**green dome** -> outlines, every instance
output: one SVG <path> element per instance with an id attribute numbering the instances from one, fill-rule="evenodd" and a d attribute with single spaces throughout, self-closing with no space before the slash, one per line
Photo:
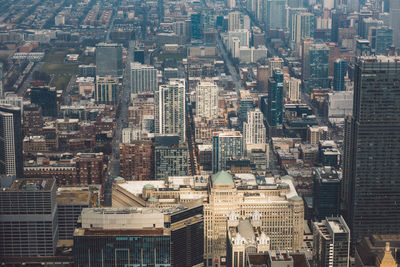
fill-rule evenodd
<path id="1" fill-rule="evenodd" d="M 125 179 L 119 176 L 114 179 L 116 181 L 121 181 Z"/>
<path id="2" fill-rule="evenodd" d="M 145 187 L 143 188 L 150 189 L 154 188 L 154 186 L 150 184 L 147 184 L 143 186 Z"/>
<path id="3" fill-rule="evenodd" d="M 154 197 L 150 198 L 149 197 L 148 202 L 156 202 L 159 200 L 156 198 L 152 198 Z"/>
<path id="4" fill-rule="evenodd" d="M 234 184 L 233 183 L 233 179 L 232 175 L 225 171 L 221 171 L 213 175 L 212 176 L 212 180 L 213 184 L 226 185 Z"/>

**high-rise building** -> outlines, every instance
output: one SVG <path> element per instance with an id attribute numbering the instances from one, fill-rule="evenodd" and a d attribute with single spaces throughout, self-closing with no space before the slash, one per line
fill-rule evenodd
<path id="1" fill-rule="evenodd" d="M 323 43 L 315 43 L 310 47 L 309 52 L 309 69 L 308 74 L 309 72 L 309 78 L 305 85 L 307 90 L 311 90 L 321 88 L 329 88 L 329 48 Z"/>
<path id="2" fill-rule="evenodd" d="M 346 69 L 347 67 L 346 61 L 341 59 L 339 59 L 334 62 L 334 70 L 333 87 L 334 91 L 346 91 L 345 84 L 345 78 L 347 71 Z"/>
<path id="3" fill-rule="evenodd" d="M 328 217 L 321 222 L 314 222 L 313 227 L 314 239 L 313 259 L 315 267 L 327 267 L 331 266 L 340 267 L 349 267 L 350 249 L 350 231 L 343 217 Z"/>
<path id="4" fill-rule="evenodd" d="M 39 105 L 42 109 L 42 115 L 45 117 L 57 117 L 58 112 L 57 93 L 54 87 L 50 88 L 51 87 L 34 87 L 36 88 L 31 88 L 30 96 L 30 100 L 32 104 L 34 104 Z"/>
<path id="5" fill-rule="evenodd" d="M 393 30 L 393 44 L 396 48 L 400 48 L 400 2 L 396 0 L 390 0 L 390 25 Z"/>
<path id="6" fill-rule="evenodd" d="M 168 134 L 179 135 L 180 141 L 183 142 L 186 140 L 186 118 L 185 79 L 175 79 L 169 81 L 169 83 L 160 86 L 158 91 L 155 92 L 155 132 L 159 134 Z"/>
<path id="7" fill-rule="evenodd" d="M 122 76 L 122 68 L 123 70 L 122 61 L 122 47 L 120 44 L 104 43 L 100 43 L 96 45 L 96 76 Z"/>
<path id="8" fill-rule="evenodd" d="M 340 206 L 341 184 L 341 173 L 330 167 L 322 167 L 314 168 L 313 173 L 313 208 L 315 212 L 315 216 L 319 221 L 331 216 L 338 216 L 340 212 Z"/>
<path id="9" fill-rule="evenodd" d="M 254 109 L 254 100 L 248 93 L 248 91 L 242 91 L 240 96 L 239 103 L 239 109 L 238 113 L 239 121 L 239 128 L 241 131 L 243 127 L 243 123 L 246 122 L 247 118 L 247 114 L 250 110 Z"/>
<path id="10" fill-rule="evenodd" d="M 160 135 L 155 137 L 154 160 L 154 176 L 153 176 L 155 180 L 163 180 L 169 176 L 183 176 L 188 175 L 188 148 L 186 143 L 179 142 L 179 137 L 171 135 Z"/>
<path id="11" fill-rule="evenodd" d="M 24 178 L 14 181 L 10 187 L 0 190 L 0 256 L 13 256 L 17 257 L 32 256 L 51 256 L 55 254 L 59 231 L 58 226 L 56 195 L 56 183 L 54 179 L 44 179 Z"/>
<path id="12" fill-rule="evenodd" d="M 269 126 L 273 127 L 282 125 L 283 115 L 283 74 L 281 69 L 274 69 L 273 74 L 268 83 L 268 93 L 269 91 L 268 100 L 268 115 L 267 117 Z"/>
<path id="13" fill-rule="evenodd" d="M 0 62 L 0 98 L 3 98 L 4 96 L 3 78 L 3 63 Z"/>
<path id="14" fill-rule="evenodd" d="M 22 140 L 21 113 L 20 109 L 17 107 L 9 105 L 1 105 L 0 108 L 0 175 L 10 176 L 14 176 L 18 178 L 23 178 L 23 163 Z"/>
<path id="15" fill-rule="evenodd" d="M 131 66 L 131 94 L 135 94 L 143 92 L 153 92 L 157 90 L 158 86 L 157 75 L 157 71 L 153 66 L 143 65 L 139 63 L 135 62 L 132 62 L 130 68 Z"/>
<path id="16" fill-rule="evenodd" d="M 196 86 L 196 116 L 205 118 L 210 119 L 214 119 L 218 117 L 218 86 L 212 81 L 207 80 L 203 80 Z"/>
<path id="17" fill-rule="evenodd" d="M 284 80 L 285 94 L 286 94 L 285 97 L 291 102 L 296 102 L 300 101 L 300 92 L 301 80 L 293 77 L 289 77 L 291 78 L 287 78 Z"/>
<path id="18" fill-rule="evenodd" d="M 226 2 L 227 7 L 231 9 L 237 8 L 236 7 L 236 0 L 225 0 Z"/>
<path id="19" fill-rule="evenodd" d="M 369 39 L 372 51 L 374 51 L 376 55 L 386 55 L 388 49 L 392 46 L 393 42 L 393 29 L 386 26 L 380 26 L 378 27 L 373 27 L 369 28 L 368 41 Z"/>
<path id="20" fill-rule="evenodd" d="M 239 158 L 243 156 L 242 135 L 239 131 L 229 131 L 227 132 L 222 132 L 216 133 L 213 137 L 213 172 L 216 173 L 222 170 L 226 170 L 226 163 L 228 159 L 233 158 Z"/>
<path id="21" fill-rule="evenodd" d="M 297 49 L 300 48 L 301 42 L 303 39 L 308 38 L 312 38 L 314 35 L 314 28 L 315 30 L 314 22 L 315 18 L 313 13 L 301 12 L 291 12 L 292 15 L 291 20 L 291 25 L 289 25 L 290 29 L 291 37 L 291 41 L 293 44 L 293 48 Z"/>
<path id="22" fill-rule="evenodd" d="M 145 52 L 144 48 L 136 47 L 134 50 L 133 58 L 134 62 L 138 62 L 139 63 L 144 64 L 145 60 Z"/>
<path id="23" fill-rule="evenodd" d="M 188 207 L 181 206 L 174 208 L 157 209 L 152 207 L 148 208 L 118 208 L 84 209 L 81 216 L 82 226 L 74 231 L 74 260 L 76 266 L 123 266 L 127 265 L 176 267 L 196 266 L 203 265 L 203 208 L 201 204 Z"/>
<path id="24" fill-rule="evenodd" d="M 228 15 L 228 31 L 234 31 L 242 28 L 241 25 L 241 19 L 242 13 L 238 11 L 233 11 L 235 12 L 230 12 Z"/>
<path id="25" fill-rule="evenodd" d="M 23 116 L 23 134 L 26 136 L 36 136 L 41 135 L 43 125 L 43 121 L 42 110 L 40 106 L 34 104 L 24 105 Z"/>
<path id="26" fill-rule="evenodd" d="M 243 141 L 244 145 L 251 144 L 265 144 L 266 142 L 266 129 L 264 123 L 264 117 L 261 111 L 257 108 L 248 112 L 247 113 L 247 122 L 244 122 L 243 131 Z"/>
<path id="27" fill-rule="evenodd" d="M 400 200 L 400 180 L 396 178 L 400 170 L 400 130 L 400 112 L 398 108 L 400 104 L 400 86 L 399 82 L 400 68 L 398 57 L 376 56 L 378 57 L 362 57 L 357 60 L 355 66 L 355 74 L 353 116 L 347 118 L 345 128 L 344 172 L 342 196 L 343 202 L 342 208 L 347 222 L 352 232 L 352 242 L 356 242 L 367 236 L 374 234 L 400 234 L 400 215 L 398 211 Z"/>
<path id="28" fill-rule="evenodd" d="M 266 9 L 265 23 L 267 32 L 272 29 L 285 29 L 286 27 L 286 0 L 266 0 L 265 5 L 266 3 L 265 11 Z"/>
<path id="29" fill-rule="evenodd" d="M 124 179 L 129 180 L 149 180 L 153 177 L 154 171 L 154 151 L 151 142 L 147 141 L 138 141 L 128 144 L 120 144 L 120 174 Z"/>
<path id="30" fill-rule="evenodd" d="M 191 14 L 191 39 L 194 40 L 202 40 L 203 34 L 202 15 L 201 13 L 194 13 L 196 14 Z"/>
<path id="31" fill-rule="evenodd" d="M 113 204 L 129 203 L 129 205 L 137 206 L 139 202 L 143 205 L 148 205 L 162 208 L 171 207 L 171 203 L 182 203 L 195 200 L 202 200 L 204 207 L 204 252 L 205 266 L 225 266 L 227 243 L 227 216 L 233 215 L 238 218 L 251 218 L 258 219 L 261 216 L 261 223 L 257 220 L 257 224 L 270 240 L 270 250 L 296 251 L 303 246 L 304 221 L 304 203 L 297 193 L 293 184 L 293 178 L 286 176 L 277 178 L 258 176 L 250 173 L 233 175 L 223 171 L 211 176 L 204 176 L 168 177 L 167 181 L 145 181 L 153 185 L 146 185 L 141 181 L 131 181 L 113 184 Z"/>
<path id="32" fill-rule="evenodd" d="M 119 93 L 119 82 L 117 77 L 113 76 L 96 76 L 96 78 L 95 99 L 96 103 L 109 105 L 113 105 L 117 104 L 118 97 Z"/>
<path id="33" fill-rule="evenodd" d="M 265 253 L 270 250 L 270 239 L 262 230 L 262 215 L 256 210 L 249 219 L 242 219 L 236 214 L 232 212 L 227 217 L 227 241 L 226 246 L 227 250 L 226 255 L 227 255 L 226 260 L 227 266 L 246 266 L 246 262 L 250 251 L 250 247 L 252 248 L 251 253 Z"/>
<path id="34" fill-rule="evenodd" d="M 282 58 L 277 57 L 273 57 L 268 59 L 268 63 L 269 77 L 273 77 L 273 71 L 276 69 L 284 70 L 283 69 L 284 62 Z"/>

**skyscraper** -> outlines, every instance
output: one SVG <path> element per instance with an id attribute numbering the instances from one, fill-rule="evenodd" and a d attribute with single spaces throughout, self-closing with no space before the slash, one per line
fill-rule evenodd
<path id="1" fill-rule="evenodd" d="M 328 267 L 332 266 L 339 267 L 349 267 L 350 237 L 350 231 L 345 221 L 342 217 L 329 217 L 321 222 L 314 222 L 313 226 L 314 238 L 313 260 L 315 267 Z"/>
<path id="2" fill-rule="evenodd" d="M 143 92 L 153 92 L 157 90 L 157 71 L 153 66 L 143 65 L 139 63 L 135 62 L 132 62 L 130 68 L 131 66 L 131 94 L 135 94 Z"/>
<path id="3" fill-rule="evenodd" d="M 0 190 L 0 237 L 0 256 L 14 256 L 18 257 L 27 256 L 51 256 L 55 254 L 59 231 L 58 228 L 57 205 L 56 200 L 56 183 L 54 179 L 34 179 L 26 178 L 14 181 L 11 187 Z"/>
<path id="4" fill-rule="evenodd" d="M 202 20 L 202 15 L 201 13 L 197 13 L 195 14 L 191 14 L 191 39 L 194 40 L 201 40 L 203 35 L 202 29 L 203 31 Z"/>
<path id="5" fill-rule="evenodd" d="M 309 52 L 309 78 L 305 85 L 308 90 L 311 90 L 321 88 L 329 88 L 329 49 L 326 44 L 322 43 L 315 43 L 310 47 Z"/>
<path id="6" fill-rule="evenodd" d="M 238 11 L 233 11 L 235 12 L 230 12 L 228 15 L 228 31 L 234 31 L 238 29 L 241 29 L 241 19 L 242 13 Z"/>
<path id="7" fill-rule="evenodd" d="M 390 25 L 393 30 L 393 44 L 396 48 L 400 48 L 400 1 L 396 0 L 390 0 Z"/>
<path id="8" fill-rule="evenodd" d="M 0 108 L 0 175 L 12 176 L 16 176 L 18 178 L 23 178 L 23 165 L 22 142 L 21 112 L 19 108 L 14 106 L 8 105 L 2 105 Z"/>
<path id="9" fill-rule="evenodd" d="M 281 69 L 273 69 L 273 76 L 269 79 L 268 86 L 269 95 L 268 96 L 268 118 L 267 116 L 269 126 L 273 126 L 273 127 L 282 125 L 283 113 L 283 74 Z"/>
<path id="10" fill-rule="evenodd" d="M 387 50 L 388 49 L 392 46 L 393 42 L 393 29 L 386 26 L 380 26 L 378 27 L 373 27 L 369 28 L 368 40 L 370 41 L 371 49 L 376 52 L 374 53 L 377 55 L 385 55 Z"/>
<path id="11" fill-rule="evenodd" d="M 102 43 L 96 44 L 96 76 L 105 76 L 109 75 L 114 76 L 122 76 L 122 46 L 118 44 Z"/>
<path id="12" fill-rule="evenodd" d="M 155 132 L 161 134 L 170 134 L 179 135 L 181 143 L 186 140 L 186 120 L 185 83 L 185 79 L 173 79 L 175 80 L 170 80 L 168 84 L 160 86 L 158 91 L 155 92 Z"/>
<path id="13" fill-rule="evenodd" d="M 346 75 L 346 61 L 341 59 L 339 59 L 334 62 L 334 72 L 333 87 L 334 91 L 344 91 L 346 90 L 345 86 L 344 79 Z"/>
<path id="14" fill-rule="evenodd" d="M 248 144 L 265 144 L 266 142 L 266 129 L 264 125 L 264 117 L 261 111 L 257 108 L 248 112 L 247 113 L 247 122 L 244 123 L 243 130 L 243 136 L 244 140 L 243 143 L 247 145 Z"/>
<path id="15" fill-rule="evenodd" d="M 36 88 L 31 88 L 30 96 L 30 100 L 32 104 L 34 104 L 39 105 L 42 109 L 42 115 L 45 117 L 57 117 L 58 112 L 57 93 L 55 89 L 56 88 L 46 87 L 34 87 Z"/>
<path id="16" fill-rule="evenodd" d="M 118 78 L 114 76 L 96 76 L 96 80 L 95 97 L 96 103 L 104 104 L 109 105 L 113 105 L 117 103 L 117 99 L 119 92 L 119 85 Z"/>
<path id="17" fill-rule="evenodd" d="M 230 131 L 226 132 L 222 132 L 216 133 L 213 137 L 213 172 L 216 173 L 222 170 L 226 170 L 226 161 L 231 158 L 238 158 L 242 157 L 243 153 L 242 140 L 242 134 L 237 131 Z"/>
<path id="18" fill-rule="evenodd" d="M 4 96 L 3 80 L 3 63 L 0 62 L 0 98 L 3 98 Z"/>
<path id="19" fill-rule="evenodd" d="M 305 12 L 300 12 L 302 13 L 295 12 L 297 13 L 292 14 L 290 29 L 291 36 L 291 40 L 294 48 L 299 48 L 301 44 L 301 41 L 306 38 L 312 38 L 314 34 L 314 30 L 315 28 L 314 23 L 315 17 L 314 19 L 314 14 Z"/>
<path id="20" fill-rule="evenodd" d="M 285 29 L 286 27 L 286 0 L 266 0 L 266 12 L 265 23 L 267 32 L 271 29 Z"/>
<path id="21" fill-rule="evenodd" d="M 196 86 L 196 116 L 203 117 L 209 119 L 213 119 L 218 117 L 218 86 L 212 81 L 203 80 Z"/>
<path id="22" fill-rule="evenodd" d="M 400 234 L 400 213 L 398 212 L 400 203 L 400 180 L 397 176 L 400 172 L 400 84 L 399 80 L 400 72 L 400 58 L 396 57 L 376 56 L 378 57 L 361 57 L 356 61 L 355 70 L 354 98 L 353 105 L 353 116 L 347 117 L 345 131 L 344 176 L 342 195 L 343 203 L 342 207 L 348 224 L 352 232 L 352 243 L 372 234 Z"/>

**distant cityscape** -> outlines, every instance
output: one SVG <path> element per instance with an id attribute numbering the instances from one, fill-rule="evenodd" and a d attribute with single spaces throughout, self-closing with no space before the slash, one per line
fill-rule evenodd
<path id="1" fill-rule="evenodd" d="M 400 267 L 400 0 L 43 0 L 0 0 L 0 266 L 119 267 Z"/>

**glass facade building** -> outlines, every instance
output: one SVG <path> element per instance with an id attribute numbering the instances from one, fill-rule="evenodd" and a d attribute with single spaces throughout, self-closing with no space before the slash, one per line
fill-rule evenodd
<path id="1" fill-rule="evenodd" d="M 122 46 L 118 44 L 100 43 L 96 45 L 96 76 L 105 76 L 109 75 L 114 76 L 122 76 Z"/>
<path id="2" fill-rule="evenodd" d="M 329 48 L 325 44 L 321 43 L 316 44 L 312 45 L 309 51 L 309 77 L 307 89 L 312 91 L 313 89 L 324 88 L 330 88 L 329 73 Z"/>
<path id="3" fill-rule="evenodd" d="M 355 77 L 353 111 L 353 116 L 347 118 L 345 125 L 344 184 L 342 192 L 343 210 L 352 233 L 352 243 L 372 234 L 400 234 L 400 181 L 399 177 L 400 167 L 400 59 L 396 57 L 376 56 L 378 57 L 362 57 L 357 60 L 355 67 Z"/>
<path id="4" fill-rule="evenodd" d="M 346 89 L 345 87 L 345 83 L 344 79 L 346 75 L 346 61 L 344 60 L 339 59 L 334 62 L 334 72 L 333 87 L 334 91 L 345 91 Z"/>
<path id="5" fill-rule="evenodd" d="M 52 90 L 48 87 L 37 87 L 35 88 L 31 88 L 30 96 L 30 100 L 32 104 L 36 104 L 42 108 L 42 115 L 45 117 L 57 117 L 58 112 L 57 95 L 56 90 Z"/>
<path id="6" fill-rule="evenodd" d="M 269 79 L 268 84 L 268 89 L 269 93 L 268 98 L 268 112 L 267 116 L 269 125 L 274 127 L 282 125 L 283 113 L 283 74 L 281 69 L 273 69 L 273 76 Z"/>

